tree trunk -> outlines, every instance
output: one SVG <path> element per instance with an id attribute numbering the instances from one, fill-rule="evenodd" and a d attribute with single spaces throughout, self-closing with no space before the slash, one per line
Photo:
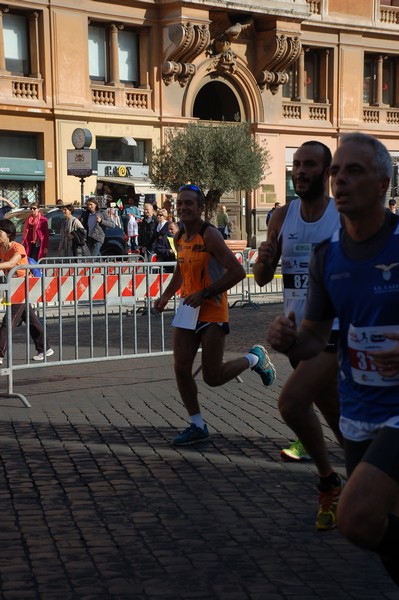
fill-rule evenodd
<path id="1" fill-rule="evenodd" d="M 213 224 L 217 225 L 216 216 L 218 207 L 222 193 L 220 190 L 209 190 L 206 196 L 205 211 L 205 219 Z"/>

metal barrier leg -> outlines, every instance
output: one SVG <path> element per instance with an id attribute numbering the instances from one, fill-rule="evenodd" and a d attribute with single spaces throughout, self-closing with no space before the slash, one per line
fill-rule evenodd
<path id="1" fill-rule="evenodd" d="M 5 393 L 0 393 L 0 397 L 5 398 L 19 398 L 25 406 L 25 407 L 30 408 L 32 407 L 24 395 L 17 393 L 11 393 L 3 394 Z"/>

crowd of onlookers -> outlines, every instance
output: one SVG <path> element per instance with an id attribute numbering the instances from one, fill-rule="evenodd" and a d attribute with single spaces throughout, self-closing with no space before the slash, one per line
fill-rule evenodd
<path id="1" fill-rule="evenodd" d="M 60 231 L 60 240 L 58 251 L 59 257 L 96 256 L 101 255 L 101 248 L 105 238 L 105 229 L 119 227 L 124 231 L 128 254 L 136 253 L 142 255 L 145 260 L 150 261 L 156 260 L 165 262 L 176 261 L 176 256 L 173 238 L 179 227 L 174 218 L 172 200 L 168 196 L 161 207 L 149 202 L 139 208 L 137 200 L 131 195 L 125 201 L 119 200 L 115 203 L 111 195 L 104 198 L 106 206 L 101 205 L 97 197 L 89 197 L 83 212 L 78 218 L 74 214 L 76 207 L 75 203 L 65 203 L 57 199 L 57 207 L 62 210 L 65 218 Z M 39 203 L 29 202 L 27 198 L 22 198 L 19 207 L 6 198 L 0 196 L 2 203 L 0 210 L 0 219 L 9 212 L 18 208 L 25 208 L 31 210 L 23 225 L 21 242 L 30 258 L 37 261 L 47 255 L 49 243 L 49 228 L 47 218 L 42 214 Z"/>

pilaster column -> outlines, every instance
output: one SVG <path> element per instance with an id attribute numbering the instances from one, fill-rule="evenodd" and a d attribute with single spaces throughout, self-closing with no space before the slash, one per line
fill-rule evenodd
<path id="1" fill-rule="evenodd" d="M 303 48 L 302 48 L 299 56 L 297 70 L 297 88 L 296 92 L 297 96 L 294 100 L 301 101 L 306 100 L 305 85 L 305 52 Z"/>
<path id="2" fill-rule="evenodd" d="M 30 54 L 30 76 L 36 78 L 41 78 L 40 68 L 39 51 L 39 27 L 38 20 L 39 16 L 37 12 L 29 13 L 29 32 Z"/>
<path id="3" fill-rule="evenodd" d="M 5 59 L 4 37 L 3 26 L 3 14 L 9 11 L 3 7 L 4 8 L 0 8 L 0 73 L 7 73 Z"/>
<path id="4" fill-rule="evenodd" d="M 149 48 L 149 30 L 146 28 L 142 28 L 138 30 L 139 42 L 139 87 L 142 89 L 150 89 L 149 78 L 149 60 L 148 56 Z"/>
<path id="5" fill-rule="evenodd" d="M 108 83 L 112 85 L 120 85 L 119 70 L 118 42 L 118 32 L 119 28 L 116 24 L 111 24 L 110 27 L 110 79 Z"/>
<path id="6" fill-rule="evenodd" d="M 384 59 L 382 55 L 379 55 L 377 61 L 377 76 L 376 81 L 375 100 L 375 104 L 380 107 L 383 103 L 383 63 Z"/>

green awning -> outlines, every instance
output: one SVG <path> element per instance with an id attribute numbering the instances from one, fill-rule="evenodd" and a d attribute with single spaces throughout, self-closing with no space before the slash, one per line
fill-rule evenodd
<path id="1" fill-rule="evenodd" d="M 32 181 L 45 181 L 45 160 L 29 159 L 7 158 L 0 157 L 0 180 L 12 180 L 21 181 L 25 180 Z"/>

